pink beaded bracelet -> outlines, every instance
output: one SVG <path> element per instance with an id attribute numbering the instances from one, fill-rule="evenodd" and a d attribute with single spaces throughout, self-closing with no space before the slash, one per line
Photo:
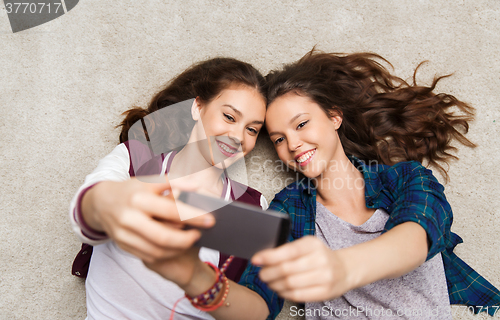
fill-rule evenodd
<path id="1" fill-rule="evenodd" d="M 207 264 L 216 272 L 216 280 L 213 286 L 203 293 L 195 297 L 191 297 L 186 294 L 186 298 L 197 308 L 204 311 L 212 311 L 216 309 L 221 306 L 227 296 L 229 288 L 229 282 L 227 278 L 224 273 L 227 268 L 232 261 L 235 256 L 230 256 L 224 263 L 220 271 L 216 266 L 209 262 L 204 262 Z M 218 297 L 224 286 L 226 287 L 225 292 L 222 298 L 221 303 L 214 306 L 213 304 L 217 297 Z M 208 307 L 211 310 L 207 310 Z"/>
<path id="2" fill-rule="evenodd" d="M 217 309 L 223 305 L 227 297 L 229 290 L 229 282 L 227 278 L 227 277 L 224 276 L 224 283 L 226 288 L 223 295 L 221 299 L 217 304 L 211 305 L 202 306 L 198 305 L 194 305 L 196 308 L 202 311 L 208 312 L 213 311 Z M 228 306 L 229 306 L 229 304 L 225 304 Z"/>
<path id="3" fill-rule="evenodd" d="M 208 265 L 216 272 L 216 280 L 214 284 L 206 291 L 202 293 L 195 297 L 191 297 L 186 294 L 186 298 L 196 307 L 201 306 L 206 306 L 211 304 L 220 293 L 224 285 L 224 280 L 223 282 L 224 275 L 216 266 L 209 262 L 204 262 Z"/>
<path id="4" fill-rule="evenodd" d="M 177 305 L 183 298 L 187 298 L 191 303 L 194 307 L 202 311 L 208 312 L 213 311 L 217 309 L 223 305 L 228 295 L 229 289 L 229 281 L 224 273 L 227 268 L 232 261 L 235 256 L 230 256 L 224 263 L 220 271 L 216 266 L 209 262 L 204 262 L 208 265 L 216 272 L 216 280 L 214 284 L 208 290 L 201 294 L 193 298 L 185 294 L 185 296 L 176 301 L 172 309 L 171 315 L 169 319 L 172 320 L 175 314 L 175 310 Z M 218 297 L 223 288 L 225 288 L 224 292 L 220 300 L 216 303 Z M 229 303 L 226 303 L 226 306 L 229 306 Z"/>

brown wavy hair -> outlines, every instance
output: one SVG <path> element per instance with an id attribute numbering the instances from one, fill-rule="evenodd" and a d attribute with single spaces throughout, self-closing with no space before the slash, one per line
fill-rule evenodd
<path id="1" fill-rule="evenodd" d="M 392 66 L 387 60 L 376 54 L 368 53 L 341 54 L 320 52 L 314 48 L 298 61 L 284 66 L 281 70 L 273 71 L 267 76 L 267 98 L 269 104 L 279 97 L 290 92 L 309 97 L 319 105 L 327 115 L 340 115 L 343 120 L 338 132 L 342 144 L 346 154 L 355 156 L 365 161 L 375 160 L 388 165 L 403 161 L 415 160 L 436 167 L 448 179 L 447 171 L 444 167 L 451 158 L 458 159 L 451 152 L 457 149 L 450 144 L 454 139 L 468 147 L 476 147 L 465 136 L 474 117 L 474 108 L 449 94 L 433 92 L 438 82 L 449 75 L 434 78 L 430 86 L 416 85 L 416 73 L 421 64 L 415 69 L 412 85 L 393 75 L 382 64 Z"/>
<path id="2" fill-rule="evenodd" d="M 209 103 L 223 90 L 232 85 L 244 85 L 256 89 L 265 98 L 264 84 L 265 80 L 261 73 L 250 64 L 231 58 L 218 57 L 194 64 L 169 82 L 165 87 L 154 96 L 146 108 L 134 107 L 124 112 L 125 119 L 116 127 L 121 127 L 120 144 L 130 139 L 135 139 L 144 142 L 144 136 L 134 135 L 129 137 L 129 130 L 133 124 L 156 111 L 179 102 L 195 98 L 199 98 L 202 103 Z M 171 146 L 162 146 L 162 149 L 169 150 L 187 143 L 189 136 L 180 136 L 177 132 L 191 132 L 195 122 L 191 119 L 181 122 L 175 114 L 171 114 L 162 125 L 168 126 L 170 130 L 162 130 L 162 132 L 169 132 L 169 135 L 155 140 Z M 148 127 L 153 128 L 148 134 L 154 134 L 154 123 L 150 122 Z M 146 139 L 150 140 L 147 132 L 145 132 Z"/>

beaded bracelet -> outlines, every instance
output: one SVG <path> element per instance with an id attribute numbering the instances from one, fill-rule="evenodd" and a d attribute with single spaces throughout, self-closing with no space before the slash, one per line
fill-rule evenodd
<path id="1" fill-rule="evenodd" d="M 216 272 L 216 278 L 215 282 L 208 290 L 201 294 L 195 297 L 191 297 L 186 294 L 186 297 L 195 307 L 200 306 L 206 306 L 211 304 L 220 293 L 224 285 L 223 277 L 224 277 L 223 273 L 219 271 L 219 269 L 209 262 L 204 262 L 207 264 Z"/>
<path id="2" fill-rule="evenodd" d="M 221 306 L 224 302 L 228 294 L 229 290 L 229 282 L 227 278 L 224 274 L 225 271 L 235 256 L 230 256 L 224 263 L 220 270 L 210 262 L 204 262 L 207 264 L 216 272 L 216 280 L 213 286 L 203 293 L 195 297 L 191 297 L 186 294 L 186 298 L 190 301 L 193 306 L 200 310 L 205 311 L 211 311 L 215 310 Z M 218 297 L 224 286 L 225 286 L 225 291 L 221 299 L 218 303 L 214 305 L 216 298 Z"/>
<path id="3" fill-rule="evenodd" d="M 224 276 L 224 283 L 226 288 L 223 295 L 221 299 L 217 304 L 213 305 L 202 306 L 198 305 L 193 305 L 193 306 L 202 311 L 208 312 L 213 311 L 217 309 L 223 305 L 227 297 L 229 290 L 229 282 L 227 278 L 227 277 Z M 229 303 L 225 305 L 229 307 Z"/>

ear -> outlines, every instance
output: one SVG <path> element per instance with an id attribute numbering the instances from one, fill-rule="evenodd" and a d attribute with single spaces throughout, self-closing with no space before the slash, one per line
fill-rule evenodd
<path id="1" fill-rule="evenodd" d="M 340 128 L 340 127 L 342 123 L 342 117 L 339 115 L 334 115 L 330 117 L 330 119 L 334 125 L 336 131 L 337 130 Z"/>
<path id="2" fill-rule="evenodd" d="M 198 121 L 200 118 L 200 114 L 202 106 L 200 102 L 200 101 L 199 97 L 196 97 L 193 102 L 192 106 L 191 107 L 191 111 L 192 117 L 194 121 Z"/>

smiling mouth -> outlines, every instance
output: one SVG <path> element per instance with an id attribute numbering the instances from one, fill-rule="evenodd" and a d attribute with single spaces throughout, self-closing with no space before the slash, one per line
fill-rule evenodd
<path id="1" fill-rule="evenodd" d="M 307 164 L 311 158 L 312 158 L 316 151 L 316 149 L 312 149 L 314 150 L 310 150 L 296 157 L 295 160 L 300 165 L 302 166 Z"/>
<path id="2" fill-rule="evenodd" d="M 217 146 L 218 144 L 219 149 L 225 156 L 230 157 L 234 156 L 235 155 L 239 152 L 238 149 L 235 148 L 229 145 L 218 140 L 216 140 Z"/>

